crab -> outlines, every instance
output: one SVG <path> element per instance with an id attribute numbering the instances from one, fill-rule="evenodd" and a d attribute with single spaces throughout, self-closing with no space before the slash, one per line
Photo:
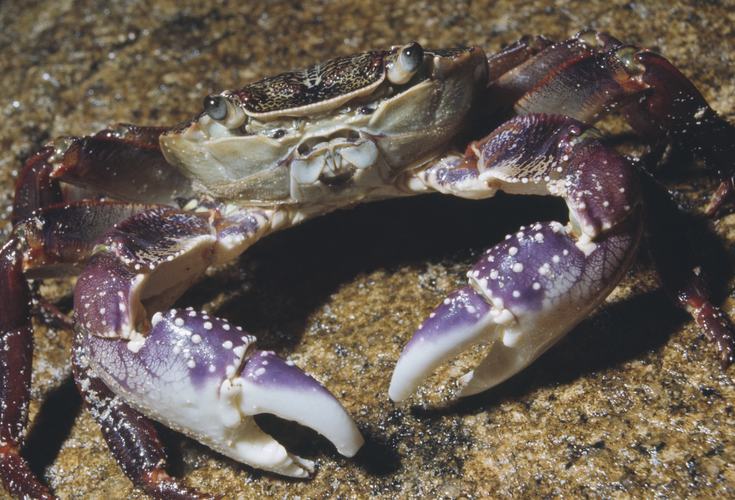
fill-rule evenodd
<path id="1" fill-rule="evenodd" d="M 714 216 L 735 191 L 730 163 L 735 152 L 735 129 L 711 109 L 692 83 L 659 54 L 624 44 L 606 33 L 584 31 L 563 42 L 528 36 L 489 56 L 481 48 L 424 49 L 418 42 L 338 58 L 204 98 L 203 111 L 186 124 L 163 128 L 121 124 L 84 138 L 57 138 L 27 160 L 17 183 L 11 236 L 0 252 L 0 477 L 12 495 L 52 499 L 52 494 L 32 473 L 19 452 L 27 421 L 32 350 L 31 315 L 42 310 L 47 321 L 67 319 L 29 288 L 28 280 L 75 274 L 72 365 L 75 383 L 122 469 L 135 484 L 154 497 L 197 498 L 205 496 L 165 473 L 166 457 L 152 420 L 179 431 L 235 460 L 282 476 L 309 477 L 315 464 L 290 452 L 256 425 L 253 415 L 267 412 L 309 427 L 326 436 L 341 454 L 353 457 L 364 441 L 349 413 L 318 381 L 273 353 L 256 349 L 254 337 L 228 321 L 190 308 L 171 308 L 178 298 L 210 268 L 230 263 L 264 236 L 326 213 L 364 202 L 435 192 L 471 199 L 489 198 L 498 193 L 557 196 L 567 204 L 569 221 L 541 221 L 522 228 L 485 252 L 468 274 L 469 284 L 450 294 L 416 331 L 399 358 L 387 393 L 396 403 L 408 399 L 437 366 L 478 342 L 489 345 L 486 357 L 460 380 L 459 397 L 486 391 L 525 368 L 599 306 L 629 268 L 645 233 L 666 287 L 714 343 L 724 368 L 734 360 L 731 323 L 711 301 L 703 278 L 689 254 L 687 243 L 673 233 L 679 211 L 644 168 L 609 147 L 592 124 L 611 111 L 618 110 L 645 141 L 686 151 L 712 169 L 722 180 L 707 211 Z"/>

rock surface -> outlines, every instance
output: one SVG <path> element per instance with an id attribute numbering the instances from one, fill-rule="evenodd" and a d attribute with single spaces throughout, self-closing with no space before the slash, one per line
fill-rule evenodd
<path id="1" fill-rule="evenodd" d="M 172 449 L 174 468 L 190 485 L 231 498 L 401 495 L 438 497 L 537 496 L 732 497 L 735 493 L 735 430 L 733 369 L 721 372 L 712 347 L 685 316 L 673 307 L 659 289 L 644 258 L 599 311 L 526 371 L 497 389 L 451 406 L 441 406 L 437 391 L 425 390 L 407 406 L 397 407 L 388 401 L 387 388 L 392 365 L 416 326 L 448 291 L 464 282 L 464 273 L 474 256 L 515 227 L 559 207 L 544 202 L 502 199 L 480 204 L 432 197 L 364 206 L 317 220 L 262 242 L 233 266 L 208 278 L 185 298 L 247 327 L 266 346 L 288 355 L 340 397 L 365 433 L 369 444 L 354 460 L 342 459 L 323 439 L 294 427 L 278 433 L 293 449 L 318 461 L 320 471 L 312 481 L 287 481 L 241 466 L 173 433 L 163 434 Z M 716 109 L 735 121 L 735 10 L 728 1 L 639 3 L 616 1 L 514 1 L 254 2 L 112 2 L 62 1 L 6 2 L 0 10 L 0 115 L 0 196 L 9 207 L 14 177 L 23 160 L 52 136 L 88 134 L 110 123 L 171 124 L 197 113 L 205 94 L 336 55 L 415 40 L 432 47 L 476 43 L 492 51 L 528 32 L 563 38 L 584 27 L 608 30 L 621 39 L 662 52 L 697 84 Z M 70 333 L 37 327 L 32 426 L 25 451 L 35 469 L 62 498 L 143 498 L 132 486 L 109 455 L 96 425 L 82 407 L 69 378 Z M 701 209 L 710 183 L 695 175 L 695 182 L 680 186 L 694 207 Z M 735 240 L 735 217 L 722 218 L 715 226 L 729 250 Z M 458 362 L 441 371 L 436 382 L 456 377 L 463 370 Z M 48 293 L 62 298 L 69 285 L 47 286 Z M 263 426 L 278 430 L 278 424 L 265 418 Z M 725 310 L 733 314 L 733 300 L 726 300 Z"/>

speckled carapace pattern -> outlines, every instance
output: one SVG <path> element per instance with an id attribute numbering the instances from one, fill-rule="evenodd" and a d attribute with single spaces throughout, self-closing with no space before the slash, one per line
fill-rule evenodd
<path id="1" fill-rule="evenodd" d="M 172 451 L 173 472 L 185 476 L 187 484 L 232 498 L 396 495 L 446 497 L 577 495 L 628 497 L 735 496 L 735 399 L 734 368 L 722 373 L 712 347 L 656 286 L 648 261 L 643 258 L 601 309 L 527 370 L 499 388 L 450 407 L 438 406 L 449 385 L 423 392 L 405 407 L 395 407 L 386 397 L 390 373 L 402 346 L 442 297 L 465 282 L 465 272 L 482 250 L 522 224 L 564 214 L 557 204 L 504 197 L 480 203 L 431 197 L 376 204 L 330 215 L 261 242 L 232 267 L 212 275 L 185 297 L 181 305 L 202 306 L 259 336 L 259 348 L 279 350 L 324 383 L 353 414 L 369 443 L 355 459 L 341 458 L 326 441 L 290 425 L 278 437 L 298 453 L 318 461 L 319 471 L 312 481 L 290 481 L 243 467 L 175 434 L 163 434 Z M 203 96 L 328 58 L 416 40 L 428 47 L 478 44 L 492 51 L 528 32 L 562 38 L 584 27 L 604 29 L 629 42 L 659 49 L 696 83 L 716 109 L 735 121 L 735 5 L 729 0 L 698 2 L 552 1 L 504 1 L 265 2 L 111 1 L 5 1 L 0 8 L 0 182 L 3 206 L 9 206 L 14 175 L 25 158 L 53 136 L 91 133 L 117 120 L 145 124 L 176 124 L 201 111 Z M 81 407 L 69 378 L 70 333 L 37 326 L 32 412 L 37 424 L 31 428 L 26 451 L 34 468 L 62 498 L 140 498 L 107 451 L 98 427 Z M 700 209 L 711 183 L 697 174 L 676 185 Z M 735 241 L 735 216 L 724 217 L 715 225 L 728 251 Z M 434 383 L 456 378 L 467 368 L 457 363 L 441 369 Z M 68 297 L 68 283 L 61 281 L 43 289 L 53 297 Z M 265 429 L 283 429 L 274 419 L 260 419 Z M 735 315 L 735 301 L 728 299 L 724 311 Z"/>

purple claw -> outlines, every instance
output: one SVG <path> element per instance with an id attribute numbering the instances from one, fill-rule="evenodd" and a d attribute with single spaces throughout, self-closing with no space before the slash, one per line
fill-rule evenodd
<path id="1" fill-rule="evenodd" d="M 389 395 L 395 401 L 405 400 L 435 368 L 469 346 L 483 341 L 492 344 L 486 357 L 475 370 L 462 377 L 461 397 L 478 393 L 497 385 L 527 366 L 583 319 L 607 295 L 629 263 L 640 233 L 640 225 L 633 224 L 615 234 L 609 234 L 594 243 L 574 241 L 569 227 L 554 222 L 536 224 L 509 237 L 503 242 L 490 249 L 469 273 L 470 285 L 453 293 L 435 310 L 405 347 L 397 364 L 390 384 Z"/>
<path id="2" fill-rule="evenodd" d="M 241 403 L 241 408 L 244 414 L 251 415 L 262 413 L 270 413 L 287 420 L 292 420 L 313 429 L 331 441 L 342 455 L 350 457 L 354 456 L 362 445 L 363 441 L 353 421 L 340 404 L 318 381 L 289 362 L 281 359 L 272 352 L 264 351 L 254 351 L 246 363 L 241 376 L 243 383 L 243 393 L 248 395 Z"/>
<path id="3" fill-rule="evenodd" d="M 443 302 L 424 322 L 404 348 L 398 363 L 395 368 L 389 389 L 389 397 L 394 401 L 404 401 L 420 385 L 425 376 L 446 360 L 457 355 L 470 345 L 478 341 L 478 337 L 482 336 L 489 326 L 489 314 L 490 306 L 483 297 L 478 294 L 468 285 L 452 293 Z"/>
<path id="4" fill-rule="evenodd" d="M 172 310 L 164 314 L 156 313 L 151 320 L 152 327 L 149 335 L 128 341 L 101 338 L 82 332 L 89 367 L 114 391 L 140 412 L 205 444 L 231 458 L 258 468 L 293 477 L 308 477 L 315 467 L 313 463 L 290 453 L 257 426 L 252 416 L 261 413 L 271 413 L 283 418 L 296 421 L 321 433 L 334 444 L 340 453 L 352 457 L 364 442 L 350 416 L 333 396 L 313 378 L 269 352 L 251 350 L 254 338 L 223 320 L 190 310 Z"/>

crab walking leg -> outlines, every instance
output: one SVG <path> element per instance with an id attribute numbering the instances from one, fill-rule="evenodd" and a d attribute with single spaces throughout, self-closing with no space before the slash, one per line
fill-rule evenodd
<path id="1" fill-rule="evenodd" d="M 37 210 L 63 201 L 63 194 L 59 182 L 50 177 L 54 168 L 50 160 L 55 154 L 54 147 L 46 146 L 31 157 L 26 161 L 18 177 L 16 184 L 12 216 L 11 221 L 16 224 L 30 217 Z"/>
<path id="2" fill-rule="evenodd" d="M 103 130 L 92 136 L 59 138 L 52 141 L 26 161 L 16 183 L 12 219 L 14 224 L 32 216 L 35 211 L 63 202 L 70 202 L 98 198 L 103 192 L 106 197 L 131 202 L 172 205 L 177 198 L 191 195 L 190 182 L 179 172 L 164 160 L 158 144 L 158 137 L 167 129 L 155 127 L 141 127 L 124 124 L 119 124 L 112 128 Z"/>
<path id="3" fill-rule="evenodd" d="M 735 336 L 732 323 L 720 309 L 712 303 L 709 288 L 704 277 L 709 271 L 702 263 L 708 264 L 710 259 L 703 259 L 694 249 L 691 241 L 698 241 L 701 245 L 704 235 L 693 232 L 698 228 L 703 228 L 701 217 L 680 209 L 665 188 L 648 175 L 642 175 L 642 181 L 646 202 L 646 246 L 656 267 L 664 287 L 678 305 L 692 316 L 703 333 L 714 345 L 719 355 L 723 370 L 735 360 Z"/>
<path id="4" fill-rule="evenodd" d="M 633 59 L 639 74 L 637 81 L 649 90 L 645 98 L 628 104 L 623 110 L 629 122 L 637 132 L 650 140 L 671 142 L 680 151 L 687 153 L 700 160 L 721 179 L 721 184 L 712 197 L 706 211 L 709 216 L 715 216 L 725 204 L 732 201 L 735 194 L 735 127 L 715 112 L 694 85 L 665 58 L 655 53 L 643 50 L 635 53 Z"/>
<path id="5" fill-rule="evenodd" d="M 613 109 L 620 109 L 630 125 L 642 138 L 654 144 L 670 143 L 686 154 L 702 161 L 719 176 L 722 181 L 707 210 L 713 216 L 735 193 L 735 173 L 732 166 L 735 153 L 735 128 L 714 111 L 691 81 L 662 56 L 651 51 L 625 44 L 605 33 L 585 31 L 566 41 L 549 45 L 528 59 L 493 79 L 488 86 L 489 102 L 512 107 L 516 114 L 561 113 L 585 122 L 592 122 Z"/>
<path id="6" fill-rule="evenodd" d="M 28 407 L 30 399 L 31 365 L 33 347 L 29 307 L 30 295 L 22 274 L 20 252 L 16 241 L 10 240 L 0 251 L 0 353 L 0 476 L 6 489 L 13 495 L 20 497 L 43 498 L 53 498 L 47 488 L 39 482 L 20 453 L 23 437 L 28 416 Z"/>
<path id="7" fill-rule="evenodd" d="M 554 43 L 552 41 L 542 36 L 525 36 L 504 48 L 500 51 L 496 53 L 488 54 L 487 58 L 488 76 L 488 81 L 492 82 L 496 80 L 513 69 L 517 67 Z"/>
<path id="8" fill-rule="evenodd" d="M 103 130 L 91 136 L 55 139 L 49 146 L 55 150 L 49 161 L 54 168 L 49 177 L 56 181 L 125 201 L 173 205 L 177 198 L 188 198 L 191 194 L 191 183 L 180 171 L 166 162 L 159 145 L 159 136 L 168 129 L 157 127 L 142 127 L 126 124 L 119 124 L 111 128 Z"/>
<path id="9" fill-rule="evenodd" d="M 256 413 L 270 413 L 309 426 L 332 441 L 340 453 L 352 457 L 364 442 L 352 419 L 333 396 L 315 380 L 272 354 L 253 350 L 254 338 L 223 320 L 196 311 L 175 309 L 164 313 L 156 312 L 169 307 L 211 264 L 232 259 L 270 229 L 273 212 L 258 210 L 229 214 L 226 222 L 212 220 L 212 212 L 188 213 L 171 210 L 160 210 L 143 213 L 120 224 L 97 246 L 99 250 L 79 277 L 75 291 L 78 357 L 82 369 L 100 380 L 137 412 L 181 432 L 242 463 L 288 476 L 306 477 L 314 471 L 313 463 L 290 453 L 258 427 L 252 417 Z M 129 463 L 135 452 L 122 445 L 111 447 L 124 469 L 137 485 L 142 480 L 141 468 Z M 104 427 L 102 412 L 92 412 Z M 132 430 L 133 424 L 122 414 L 126 427 Z"/>
<path id="10" fill-rule="evenodd" d="M 514 193 L 560 196 L 566 201 L 570 215 L 570 223 L 544 222 L 524 227 L 487 251 L 468 274 L 470 285 L 450 295 L 421 326 L 403 350 L 392 377 L 389 394 L 394 401 L 405 400 L 437 366 L 472 344 L 489 343 L 490 351 L 475 371 L 463 376 L 462 396 L 481 392 L 505 380 L 527 366 L 583 319 L 606 297 L 629 266 L 640 239 L 641 229 L 636 174 L 629 163 L 596 140 L 594 130 L 566 116 L 528 115 L 512 119 L 484 139 L 470 146 L 464 160 L 457 158 L 442 161 L 418 174 L 414 187 L 420 183 L 441 191 L 476 198 L 493 195 L 498 190 Z"/>
<path id="11" fill-rule="evenodd" d="M 49 491 L 38 482 L 19 453 L 27 421 L 30 392 L 32 351 L 31 295 L 26 279 L 30 277 L 56 276 L 73 273 L 77 265 L 88 257 L 97 238 L 112 225 L 146 208 L 142 206 L 117 203 L 81 202 L 75 204 L 51 207 L 34 212 L 33 216 L 16 225 L 10 239 L 0 250 L 0 477 L 8 491 L 15 495 L 36 498 L 51 498 Z"/>

